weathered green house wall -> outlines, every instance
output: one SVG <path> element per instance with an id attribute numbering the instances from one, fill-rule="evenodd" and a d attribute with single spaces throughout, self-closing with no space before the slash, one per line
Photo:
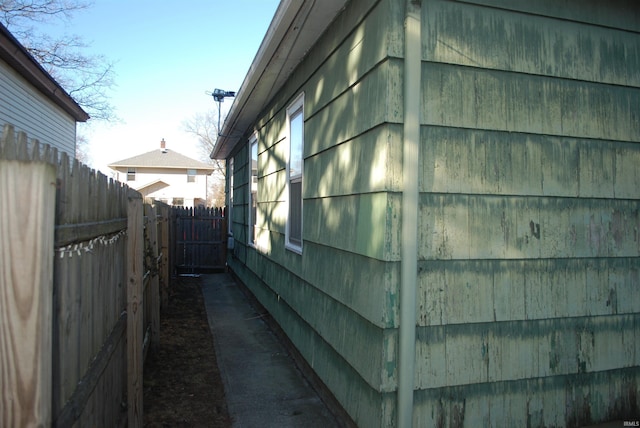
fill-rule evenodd
<path id="1" fill-rule="evenodd" d="M 399 199 L 396 193 L 400 187 L 401 164 L 399 140 L 402 130 L 401 92 L 394 86 L 402 83 L 389 77 L 401 71 L 402 62 L 390 60 L 389 51 L 396 51 L 402 42 L 390 28 L 402 24 L 403 7 L 388 1 L 351 1 L 345 10 L 329 28 L 256 123 L 258 138 L 257 248 L 247 246 L 247 146 L 243 145 L 234 155 L 235 183 L 233 224 L 236 248 L 229 260 L 230 266 L 274 317 L 315 371 L 360 426 L 389 426 L 395 422 L 395 326 L 397 322 L 398 245 Z M 303 194 L 303 251 L 301 255 L 285 250 L 286 114 L 287 105 L 301 92 L 305 93 L 304 112 L 305 130 Z M 389 20 L 390 14 L 397 14 L 397 22 Z"/>
<path id="2" fill-rule="evenodd" d="M 639 415 L 638 388 L 640 357 L 640 240 L 640 71 L 640 11 L 634 2 L 541 2 L 492 0 L 463 2 L 431 0 L 422 2 L 422 80 L 419 270 L 419 304 L 414 425 L 419 426 L 572 426 L 606 420 L 630 418 Z"/>
<path id="3" fill-rule="evenodd" d="M 466 1 L 422 0 L 421 140 L 419 186 L 418 280 L 414 412 L 414 426 L 571 426 L 640 415 L 640 313 L 640 14 L 632 1 Z M 396 426 L 396 410 L 401 232 L 405 0 L 352 0 L 319 40 L 234 152 L 234 204 L 231 220 L 236 244 L 228 263 L 270 313 L 360 427 Z M 286 107 L 300 93 L 305 93 L 303 254 L 285 250 Z M 248 246 L 248 139 L 255 129 L 258 137 L 257 247 Z"/>

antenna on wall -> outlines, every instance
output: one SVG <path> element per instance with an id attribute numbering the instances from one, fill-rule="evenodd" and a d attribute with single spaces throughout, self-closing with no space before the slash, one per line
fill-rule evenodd
<path id="1" fill-rule="evenodd" d="M 218 136 L 223 136 L 220 131 L 221 131 L 220 125 L 221 117 L 221 104 L 224 100 L 224 98 L 229 97 L 235 97 L 236 92 L 232 91 L 227 91 L 220 89 L 215 88 L 213 92 L 208 94 L 213 95 L 214 102 L 218 102 L 218 123 L 217 127 L 218 131 Z"/>

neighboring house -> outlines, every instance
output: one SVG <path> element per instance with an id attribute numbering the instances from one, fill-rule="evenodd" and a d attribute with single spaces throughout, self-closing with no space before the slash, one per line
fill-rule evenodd
<path id="1" fill-rule="evenodd" d="M 282 1 L 232 106 L 211 157 L 227 160 L 231 227 L 236 243 L 228 265 L 274 317 L 313 369 L 360 427 L 416 426 L 578 426 L 610 420 L 639 419 L 640 408 L 640 7 L 629 1 L 383 0 Z"/>
<path id="2" fill-rule="evenodd" d="M 163 138 L 160 149 L 152 151 L 113 163 L 107 166 L 117 172 L 117 180 L 126 183 L 146 197 L 158 200 L 176 206 L 193 207 L 206 206 L 208 186 L 208 179 L 214 169 L 211 165 L 195 160 L 166 148 L 166 144 Z"/>
<path id="3" fill-rule="evenodd" d="M 1 23 L 0 26 L 0 131 L 6 123 L 13 125 L 16 131 L 25 131 L 30 139 L 37 139 L 43 144 L 47 144 L 67 153 L 70 157 L 75 158 L 76 142 L 76 123 L 88 121 L 89 116 L 28 52 Z"/>

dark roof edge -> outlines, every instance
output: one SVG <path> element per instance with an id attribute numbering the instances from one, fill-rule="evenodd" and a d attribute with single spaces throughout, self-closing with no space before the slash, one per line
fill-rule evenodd
<path id="1" fill-rule="evenodd" d="M 211 171 L 215 171 L 215 166 L 189 157 L 181 153 L 165 148 L 161 160 L 153 157 L 161 152 L 157 149 L 113 162 L 107 165 L 111 169 L 126 167 L 149 168 L 188 169 L 202 170 Z M 161 164 L 166 161 L 168 164 Z"/>
<path id="2" fill-rule="evenodd" d="M 0 58 L 6 62 L 20 74 L 30 83 L 78 122 L 86 122 L 90 117 L 78 104 L 33 57 L 26 49 L 8 30 L 4 25 L 0 24 Z"/>
<path id="3" fill-rule="evenodd" d="M 124 167 L 148 168 L 161 169 L 183 169 L 181 170 L 188 169 L 199 170 L 214 171 L 216 168 L 212 166 L 211 167 L 195 166 L 194 165 L 188 166 L 176 166 L 154 165 L 145 165 L 137 163 L 113 163 L 106 166 L 113 169 L 115 168 Z"/>

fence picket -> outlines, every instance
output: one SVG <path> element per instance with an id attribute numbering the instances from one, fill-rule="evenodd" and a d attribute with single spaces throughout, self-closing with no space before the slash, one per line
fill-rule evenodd
<path id="1" fill-rule="evenodd" d="M 9 342 L 17 348 L 7 350 L 5 341 L 0 341 L 0 426 L 28 425 L 27 414 L 40 418 L 36 425 L 69 426 L 122 426 L 128 417 L 130 426 L 142 426 L 142 361 L 139 356 L 143 346 L 141 330 L 145 304 L 136 279 L 132 287 L 128 280 L 143 269 L 127 265 L 144 259 L 144 244 L 138 234 L 142 234 L 142 202 L 139 193 L 91 169 L 54 148 L 29 139 L 25 133 L 16 133 L 13 126 L 5 124 L 0 138 L 0 240 L 9 257 L 0 258 L 2 272 L 29 272 L 33 266 L 45 266 L 47 257 L 51 260 L 50 272 L 37 281 L 31 276 L 18 277 L 0 276 L 0 336 L 20 335 L 21 340 Z M 23 176 L 43 165 L 52 171 L 46 182 L 46 191 L 32 184 Z M 25 325 L 12 321 L 15 311 L 27 305 L 38 310 Z M 157 287 L 150 287 L 155 296 L 146 297 L 152 304 L 147 310 L 151 315 L 158 306 Z M 21 358 L 22 350 L 38 345 L 33 358 Z M 16 394 L 36 394 L 33 400 L 15 400 Z M 156 233 L 157 246 L 168 247 L 167 241 Z M 168 249 L 160 260 L 162 270 L 167 268 Z M 50 210 L 46 216 L 35 215 L 40 208 Z M 125 396 L 129 398 L 128 410 L 121 409 Z M 20 226 L 39 217 L 39 223 Z M 20 164 L 18 168 L 4 168 L 9 164 Z M 19 256 L 26 247 L 28 256 Z M 36 412 L 24 406 L 37 406 Z M 47 330 L 49 351 L 45 347 Z M 31 361 L 39 367 L 27 366 Z M 53 237 L 44 239 L 49 231 Z"/>
<path id="2" fill-rule="evenodd" d="M 0 258 L 0 318 L 0 337 L 5 338 L 0 341 L 0 426 L 48 426 L 51 422 L 51 407 L 52 307 L 51 279 L 53 274 L 53 255 L 50 250 L 53 246 L 54 232 L 54 205 L 55 197 L 52 188 L 55 182 L 55 169 L 51 165 L 41 162 L 27 164 L 10 160 L 0 160 L 0 241 L 4 253 L 12 256 Z"/>
<path id="3" fill-rule="evenodd" d="M 144 273 L 143 260 L 144 253 L 143 230 L 143 208 L 142 199 L 139 193 L 130 190 L 128 197 L 128 252 L 127 275 L 128 279 L 127 290 L 127 330 L 128 400 L 128 419 L 129 427 L 133 428 L 142 427 L 143 404 L 142 399 L 143 387 L 142 382 L 143 348 L 144 333 L 143 328 L 143 277 Z"/>
<path id="4" fill-rule="evenodd" d="M 28 143 L 27 134 L 22 131 L 18 133 L 17 146 L 17 160 L 25 161 L 29 160 L 28 149 Z"/>
<path id="5" fill-rule="evenodd" d="M 3 157 L 7 160 L 17 160 L 17 149 L 15 141 L 15 135 L 13 126 L 9 124 L 5 124 L 3 128 L 3 135 L 2 139 L 3 143 Z"/>
<path id="6" fill-rule="evenodd" d="M 40 153 L 40 144 L 38 140 L 34 140 L 32 146 L 31 154 L 30 156 L 30 160 L 34 162 L 38 162 L 41 160 Z"/>
<path id="7" fill-rule="evenodd" d="M 160 219 L 159 224 L 160 232 L 158 236 L 159 240 L 159 250 L 161 254 L 161 259 L 159 271 L 160 275 L 160 305 L 161 309 L 167 308 L 168 300 L 169 274 L 169 250 L 170 246 L 169 237 L 169 224 L 170 210 L 168 205 L 155 201 L 155 204 L 158 210 L 158 214 Z"/>
<path id="8" fill-rule="evenodd" d="M 172 223 L 175 227 L 174 237 L 170 238 L 174 240 L 174 258 L 173 265 L 178 272 L 185 271 L 190 273 L 203 271 L 224 269 L 226 265 L 226 243 L 227 235 L 222 210 L 215 208 L 201 208 L 188 209 L 177 207 L 172 209 Z"/>
<path id="9" fill-rule="evenodd" d="M 160 323 L 159 281 L 158 248 L 158 221 L 156 213 L 156 208 L 150 204 L 145 204 L 145 214 L 148 218 L 147 229 L 147 242 L 148 246 L 147 255 L 147 260 L 148 268 L 151 272 L 150 284 L 149 285 L 150 291 L 149 296 L 150 300 L 149 309 L 149 313 L 151 340 L 150 342 L 152 351 L 157 351 L 159 345 Z"/>

